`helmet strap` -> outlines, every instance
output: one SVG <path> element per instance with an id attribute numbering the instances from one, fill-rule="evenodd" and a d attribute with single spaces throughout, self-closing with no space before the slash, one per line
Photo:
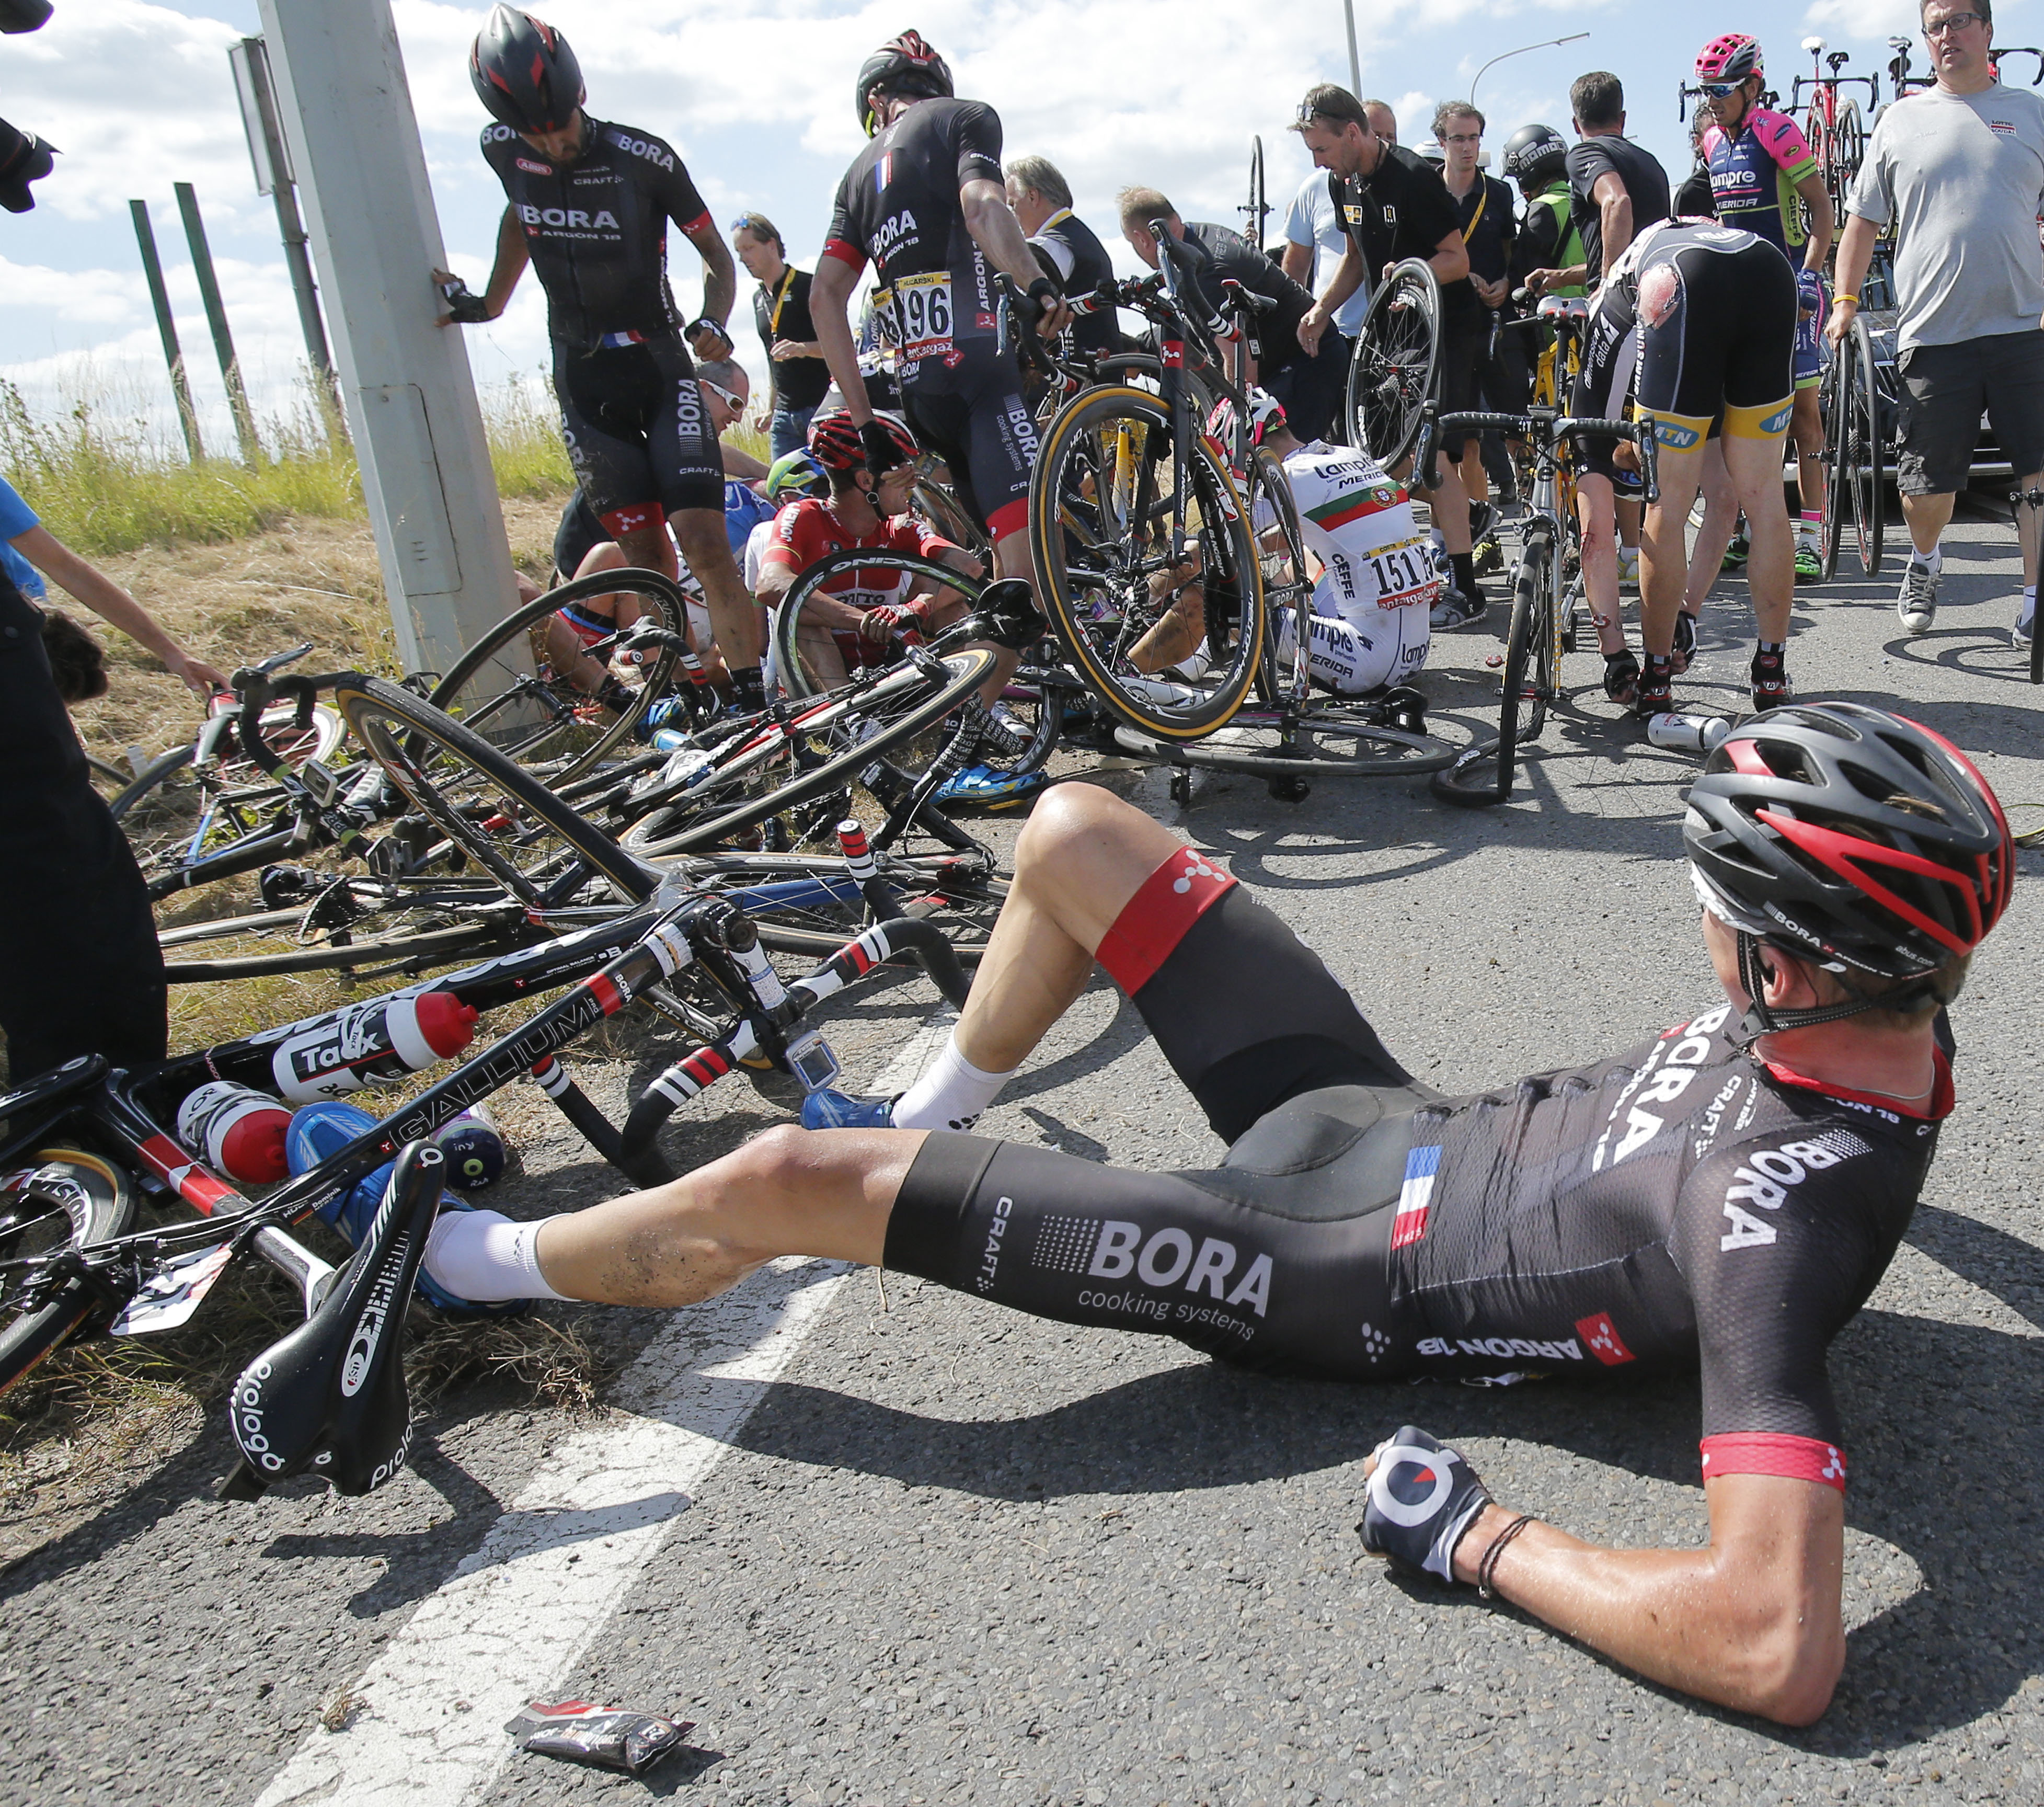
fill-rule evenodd
<path id="1" fill-rule="evenodd" d="M 1747 1048 L 1766 1034 L 1812 1027 L 1843 1019 L 1878 1008 L 1905 1007 L 1928 994 L 1920 987 L 1908 986 L 1874 997 L 1861 996 L 1838 1004 L 1812 1009 L 1789 1010 L 1772 1009 L 1765 1003 L 1764 993 L 1769 974 L 1761 959 L 1763 940 L 1744 929 L 1735 929 L 1739 980 L 1751 1002 L 1731 1038 L 1737 1047 Z"/>

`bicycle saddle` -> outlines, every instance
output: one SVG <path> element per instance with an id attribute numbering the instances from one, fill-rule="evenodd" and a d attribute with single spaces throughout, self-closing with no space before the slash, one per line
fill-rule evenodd
<path id="1" fill-rule="evenodd" d="M 1590 306 L 1588 298 L 1549 296 L 1543 298 L 1538 305 L 1537 313 L 1543 318 L 1566 317 L 1574 319 L 1587 318 Z"/>
<path id="2" fill-rule="evenodd" d="M 409 1450 L 412 1429 L 403 1362 L 405 1317 L 448 1174 L 446 1156 L 431 1144 L 421 1140 L 406 1144 L 396 1161 L 388 1190 L 367 1235 L 319 1307 L 302 1325 L 263 1351 L 239 1377 L 230 1400 L 232 1427 L 243 1457 L 221 1487 L 219 1498 L 251 1501 L 275 1482 L 307 1471 L 318 1474 L 343 1494 L 362 1495 L 386 1482 L 401 1467 Z"/>

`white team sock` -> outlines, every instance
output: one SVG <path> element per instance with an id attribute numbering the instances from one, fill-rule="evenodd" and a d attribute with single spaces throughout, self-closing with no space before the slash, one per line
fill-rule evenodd
<path id="1" fill-rule="evenodd" d="M 1911 558 L 1934 576 L 1941 572 L 1942 562 L 1942 542 L 1927 554 L 1911 548 Z"/>
<path id="2" fill-rule="evenodd" d="M 893 1126 L 902 1128 L 968 1130 L 1012 1077 L 1014 1071 L 992 1075 L 976 1067 L 959 1053 L 955 1030 L 942 1053 L 931 1067 L 897 1101 L 889 1115 Z"/>
<path id="3" fill-rule="evenodd" d="M 492 1209 L 444 1210 L 431 1229 L 423 1267 L 435 1282 L 456 1297 L 480 1304 L 528 1298 L 567 1299 L 546 1281 L 536 1261 L 536 1243 L 540 1221 L 517 1222 Z"/>

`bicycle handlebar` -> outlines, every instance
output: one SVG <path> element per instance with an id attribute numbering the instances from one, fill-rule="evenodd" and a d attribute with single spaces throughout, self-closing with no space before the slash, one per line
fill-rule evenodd
<path id="1" fill-rule="evenodd" d="M 1437 440 L 1443 433 L 1496 431 L 1535 443 L 1542 450 L 1562 440 L 1587 436 L 1613 438 L 1631 443 L 1639 449 L 1645 502 L 1658 500 L 1657 445 L 1654 434 L 1637 422 L 1539 413 L 1521 415 L 1485 411 L 1465 411 L 1436 415 L 1428 404 L 1415 452 L 1415 468 L 1421 475 L 1424 488 L 1438 488 Z"/>

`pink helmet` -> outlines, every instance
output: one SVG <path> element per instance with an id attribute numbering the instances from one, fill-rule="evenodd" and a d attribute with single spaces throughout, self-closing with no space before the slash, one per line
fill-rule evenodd
<path id="1" fill-rule="evenodd" d="M 1712 40 L 1699 52 L 1695 63 L 1695 78 L 1700 83 L 1733 84 L 1762 74 L 1762 50 L 1758 41 L 1749 35 L 1735 33 L 1724 34 Z"/>

